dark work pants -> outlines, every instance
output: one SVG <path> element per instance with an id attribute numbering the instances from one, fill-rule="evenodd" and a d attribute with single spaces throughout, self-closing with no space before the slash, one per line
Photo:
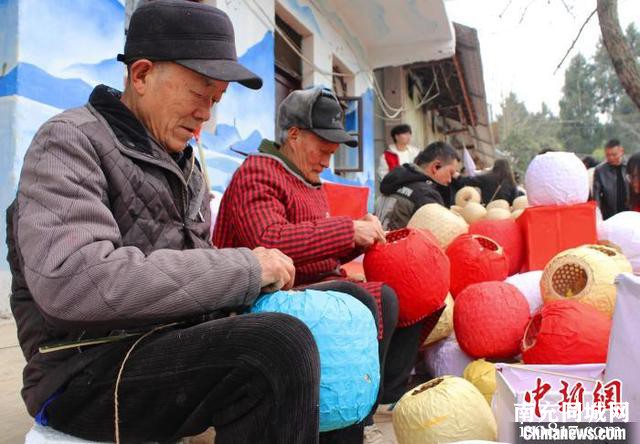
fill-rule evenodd
<path id="1" fill-rule="evenodd" d="M 181 437 L 199 434 L 212 425 L 216 430 L 216 443 L 318 443 L 319 354 L 311 333 L 301 321 L 285 314 L 263 313 L 243 315 L 206 322 L 190 327 L 156 332 L 139 343 L 126 363 L 119 389 L 120 442 L 175 441 Z M 133 339 L 120 342 L 88 349 L 82 353 L 100 353 L 100 357 L 73 378 L 47 409 L 49 424 L 60 431 L 91 440 L 114 441 L 114 388 L 118 370 Z"/>
<path id="2" fill-rule="evenodd" d="M 385 366 L 385 389 L 380 403 L 386 404 L 393 403 L 399 400 L 407 390 L 407 386 L 410 378 L 410 373 L 413 368 L 417 358 L 424 326 L 424 320 L 410 326 L 396 329 L 390 343 Z"/>

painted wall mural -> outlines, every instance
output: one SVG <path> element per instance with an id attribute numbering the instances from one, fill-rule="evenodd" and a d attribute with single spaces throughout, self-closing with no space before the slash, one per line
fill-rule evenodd
<path id="1" fill-rule="evenodd" d="M 124 66 L 114 59 L 124 46 L 125 0 L 94 0 L 88 1 L 66 0 L 47 1 L 31 0 L 0 0 L 0 142 L 4 161 L 0 166 L 0 208 L 5 209 L 13 199 L 24 155 L 37 129 L 49 118 L 65 109 L 83 105 L 95 85 L 103 83 L 122 90 L 124 79 Z M 218 1 L 218 6 L 226 10 L 234 22 L 240 61 L 262 77 L 265 85 L 257 92 L 235 84 L 231 84 L 224 98 L 214 111 L 214 122 L 206 126 L 201 139 L 205 149 L 205 161 L 215 194 L 221 194 L 246 153 L 255 152 L 262 138 L 274 139 L 275 113 L 274 43 L 274 30 L 245 8 L 246 4 L 239 0 Z M 374 170 L 373 93 L 369 90 L 363 93 L 363 145 L 364 171 L 340 177 L 327 170 L 322 176 L 325 180 L 370 187 L 370 208 L 373 209 Z M 315 35 L 335 37 L 335 28 L 304 1 L 286 0 L 290 7 Z M 0 219 L 0 271 L 7 271 L 4 214 Z M 341 53 L 341 59 L 353 64 L 356 57 Z M 343 51 L 350 45 L 338 44 Z"/>

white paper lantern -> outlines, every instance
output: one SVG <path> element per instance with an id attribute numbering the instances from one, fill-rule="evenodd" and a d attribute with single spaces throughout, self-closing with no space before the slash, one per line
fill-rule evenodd
<path id="1" fill-rule="evenodd" d="M 587 171 L 583 163 L 575 154 L 566 152 L 548 152 L 534 158 L 528 166 L 525 177 L 525 184 L 529 205 L 533 206 L 548 205 L 567 205 L 583 203 L 589 199 L 589 180 Z"/>
<path id="2" fill-rule="evenodd" d="M 455 337 L 455 334 L 451 334 L 450 336 L 442 340 L 431 345 L 425 349 L 425 365 L 428 371 L 435 377 L 450 375 L 462 377 L 465 369 L 469 363 L 474 360 L 462 351 Z"/>
<path id="3" fill-rule="evenodd" d="M 640 272 L 640 212 L 626 211 L 615 215 L 600 224 L 599 231 L 599 240 L 606 241 L 616 248 L 621 250 L 631 264 L 634 272 Z"/>
<path id="4" fill-rule="evenodd" d="M 471 224 L 486 217 L 487 211 L 485 207 L 479 203 L 475 202 L 468 202 L 462 211 L 462 215 L 468 224 Z"/>
<path id="5" fill-rule="evenodd" d="M 480 193 L 476 188 L 469 186 L 465 186 L 459 190 L 456 194 L 455 199 L 455 203 L 457 206 L 464 207 L 471 202 L 481 203 L 481 197 Z"/>
<path id="6" fill-rule="evenodd" d="M 510 219 L 512 216 L 510 210 L 508 209 L 498 207 L 494 207 L 488 210 L 485 218 L 488 220 L 497 220 Z"/>
<path id="7" fill-rule="evenodd" d="M 510 205 L 508 201 L 503 199 L 498 199 L 490 202 L 486 205 L 486 209 L 489 211 L 494 208 L 499 208 L 507 210 L 511 211 L 510 210 Z"/>
<path id="8" fill-rule="evenodd" d="M 535 313 L 543 304 L 543 302 L 541 294 L 540 283 L 543 272 L 542 270 L 528 272 L 512 275 L 505 280 L 505 282 L 510 283 L 520 290 L 520 291 L 525 297 L 529 305 L 531 314 Z"/>
<path id="9" fill-rule="evenodd" d="M 516 210 L 523 209 L 527 208 L 529 204 L 528 205 L 528 200 L 526 195 L 524 195 L 518 197 L 514 199 L 512 207 L 514 211 Z"/>
<path id="10" fill-rule="evenodd" d="M 468 232 L 468 225 L 462 217 L 443 206 L 435 203 L 427 204 L 421 207 L 416 211 L 407 224 L 407 228 L 424 229 L 428 229 L 436 238 L 442 248 L 446 248 L 457 236 Z"/>

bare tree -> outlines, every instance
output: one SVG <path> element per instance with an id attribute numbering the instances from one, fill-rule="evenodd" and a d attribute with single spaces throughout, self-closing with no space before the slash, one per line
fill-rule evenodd
<path id="1" fill-rule="evenodd" d="M 617 0 L 597 0 L 597 9 L 603 42 L 612 61 L 613 65 L 621 84 L 635 105 L 640 109 L 640 69 L 635 59 L 634 54 L 626 40 L 618 19 Z"/>

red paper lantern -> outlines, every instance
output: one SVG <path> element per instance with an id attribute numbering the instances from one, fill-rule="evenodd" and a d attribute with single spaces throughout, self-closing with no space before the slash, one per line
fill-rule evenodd
<path id="1" fill-rule="evenodd" d="M 511 275 L 518 273 L 521 269 L 524 261 L 524 239 L 522 231 L 516 221 L 512 219 L 504 219 L 502 220 L 481 220 L 470 225 L 469 230 L 469 234 L 479 234 L 490 238 L 503 247 L 509 261 L 509 270 L 508 274 Z"/>
<path id="2" fill-rule="evenodd" d="M 607 359 L 608 344 L 611 327 L 611 320 L 608 316 L 589 305 L 569 299 L 551 301 L 545 304 L 539 312 L 534 315 L 528 326 L 522 343 L 523 359 L 526 364 L 572 364 L 605 363 Z"/>
<path id="3" fill-rule="evenodd" d="M 433 235 L 422 230 L 408 229 L 401 229 L 387 234 L 385 244 L 377 243 L 365 254 L 363 263 L 366 277 L 368 281 L 379 281 L 384 282 L 394 289 L 398 297 L 399 303 L 399 325 L 404 326 L 413 324 L 443 306 L 445 298 L 449 290 L 449 277 L 450 269 L 449 260 Z"/>
<path id="4" fill-rule="evenodd" d="M 490 238 L 478 235 L 464 234 L 456 238 L 445 251 L 451 263 L 451 293 L 454 298 L 469 285 L 476 283 L 491 281 L 503 281 L 508 276 L 509 264 L 503 248 Z"/>
<path id="5" fill-rule="evenodd" d="M 530 318 L 529 306 L 525 298 L 515 286 L 502 282 L 493 281 L 473 284 L 461 292 L 455 301 L 454 316 L 454 329 L 457 340 L 463 351 L 475 358 L 510 358 L 520 353 L 520 345 Z"/>

